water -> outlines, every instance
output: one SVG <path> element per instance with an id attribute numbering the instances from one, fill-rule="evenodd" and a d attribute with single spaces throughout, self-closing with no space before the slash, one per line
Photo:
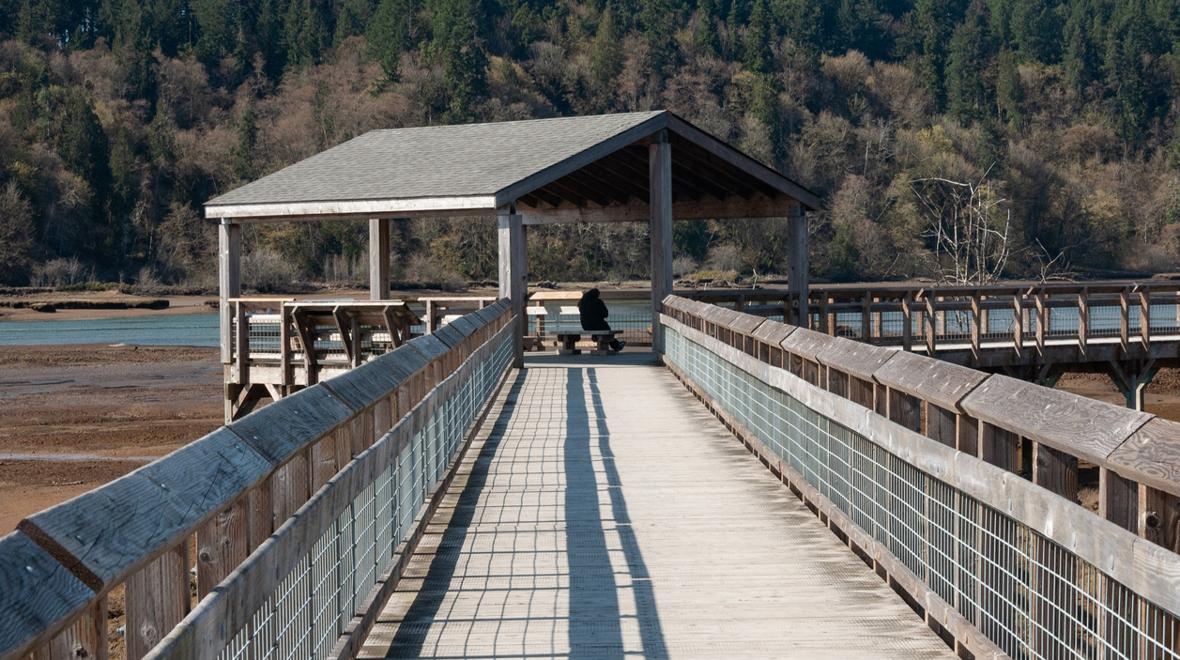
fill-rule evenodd
<path id="1" fill-rule="evenodd" d="M 214 347 L 219 346 L 218 317 L 216 313 L 146 316 L 77 320 L 0 321 L 0 345 L 128 344 L 133 345 L 164 345 Z"/>

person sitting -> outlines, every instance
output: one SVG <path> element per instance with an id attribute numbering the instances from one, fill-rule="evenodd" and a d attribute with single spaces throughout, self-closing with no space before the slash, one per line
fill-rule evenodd
<path id="1" fill-rule="evenodd" d="M 592 288 L 584 293 L 578 304 L 582 329 L 586 331 L 610 331 L 611 328 L 606 319 L 610 314 L 600 295 L 598 288 Z M 620 351 L 624 348 L 625 343 L 616 339 L 612 336 L 609 343 L 611 350 Z"/>

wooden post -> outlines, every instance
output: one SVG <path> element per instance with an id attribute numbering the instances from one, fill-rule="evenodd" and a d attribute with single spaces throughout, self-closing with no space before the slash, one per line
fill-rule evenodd
<path id="1" fill-rule="evenodd" d="M 912 313 L 911 294 L 908 290 L 904 295 L 902 301 L 902 344 L 903 350 L 912 351 Z"/>
<path id="2" fill-rule="evenodd" d="M 1035 300 L 1037 324 L 1036 329 L 1036 343 L 1039 354 L 1043 355 L 1045 346 L 1046 332 L 1047 334 L 1049 323 L 1049 308 L 1046 304 L 1046 295 L 1042 289 L 1035 292 Z"/>
<path id="3" fill-rule="evenodd" d="M 1024 319 L 1022 296 L 1018 293 L 1014 294 L 1012 299 L 1013 311 L 1013 345 L 1017 356 L 1021 356 L 1023 347 Z"/>
<path id="4" fill-rule="evenodd" d="M 369 253 L 370 299 L 376 301 L 389 299 L 390 291 L 389 262 L 390 252 L 389 219 L 369 219 Z"/>
<path id="5" fill-rule="evenodd" d="M 663 353 L 663 333 L 659 321 L 659 313 L 663 298 L 670 294 L 672 289 L 672 187 L 671 146 L 666 132 L 661 131 L 649 145 L 649 205 L 651 272 L 652 328 L 652 350 L 658 353 Z"/>
<path id="6" fill-rule="evenodd" d="M 792 302 L 794 318 L 785 321 L 805 328 L 809 326 L 809 236 L 806 216 L 801 205 L 796 207 L 796 213 L 788 218 L 788 252 L 789 256 L 788 273 L 788 291 Z"/>
<path id="7" fill-rule="evenodd" d="M 1151 333 L 1150 324 L 1150 292 L 1145 288 L 1141 288 L 1139 293 L 1140 321 L 1140 336 L 1141 342 L 1145 351 L 1149 350 Z"/>
<path id="8" fill-rule="evenodd" d="M 978 361 L 980 357 L 982 332 L 981 302 L 980 297 L 978 292 L 973 292 L 971 298 L 971 315 L 970 338 L 971 348 L 974 359 Z"/>
<path id="9" fill-rule="evenodd" d="M 525 239 L 521 215 L 516 213 L 514 208 L 501 209 L 498 217 L 499 275 L 499 294 L 501 298 L 509 298 L 516 325 L 513 342 L 514 366 L 519 367 L 523 365 L 523 338 L 527 330 L 525 326 L 527 320 L 524 307 L 527 294 L 527 261 Z"/>
<path id="10" fill-rule="evenodd" d="M 866 290 L 863 297 L 862 304 L 861 340 L 867 342 L 871 342 L 872 320 L 872 296 L 871 291 Z"/>
<path id="11" fill-rule="evenodd" d="M 241 293 L 240 264 L 240 249 L 241 229 L 240 225 L 223 220 L 219 227 L 219 250 L 218 254 L 219 276 L 219 300 L 221 361 L 223 365 L 223 387 L 224 419 L 227 423 L 233 419 L 237 390 L 237 386 L 229 382 L 232 376 L 233 350 L 233 310 L 230 304 L 230 299 L 240 297 Z"/>
<path id="12" fill-rule="evenodd" d="M 1119 306 L 1120 310 L 1119 331 L 1119 339 L 1121 348 L 1124 352 L 1128 349 L 1129 333 L 1129 295 L 1128 291 L 1125 287 L 1119 294 Z"/>
<path id="13" fill-rule="evenodd" d="M 425 303 L 425 326 L 427 334 L 433 334 L 437 329 L 437 307 L 435 301 L 431 300 L 427 300 Z"/>
<path id="14" fill-rule="evenodd" d="M 1080 350 L 1083 354 L 1086 352 L 1088 331 L 1088 292 L 1084 287 L 1077 297 L 1078 311 L 1078 341 Z"/>
<path id="15" fill-rule="evenodd" d="M 937 337 L 937 314 L 934 304 L 934 297 L 931 295 L 925 295 L 925 326 L 927 354 L 930 357 L 935 357 Z"/>

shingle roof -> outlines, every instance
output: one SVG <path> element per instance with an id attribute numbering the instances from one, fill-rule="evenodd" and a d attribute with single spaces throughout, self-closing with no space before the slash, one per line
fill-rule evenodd
<path id="1" fill-rule="evenodd" d="M 563 187 L 557 180 L 623 150 L 665 129 L 697 154 L 705 171 L 714 166 L 729 169 L 716 175 L 731 179 L 748 177 L 752 183 L 737 181 L 732 188 L 790 195 L 813 209 L 819 202 L 810 192 L 665 110 L 505 122 L 374 130 L 206 202 L 208 217 L 304 217 L 438 211 L 488 210 L 499 208 L 550 184 Z M 673 159 L 690 157 L 690 152 L 673 151 Z M 642 166 L 634 168 L 646 171 L 646 155 Z"/>
<path id="2" fill-rule="evenodd" d="M 210 206 L 220 205 L 345 200 L 492 195 L 516 182 L 662 114 L 658 111 L 475 124 L 432 126 L 371 131 L 209 201 Z"/>

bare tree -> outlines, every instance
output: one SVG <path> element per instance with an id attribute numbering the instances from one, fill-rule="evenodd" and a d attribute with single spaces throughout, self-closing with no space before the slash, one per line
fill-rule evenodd
<path id="1" fill-rule="evenodd" d="M 911 186 L 930 217 L 930 226 L 924 235 L 933 240 L 936 266 L 941 281 L 956 284 L 987 284 L 999 279 L 1012 255 L 1011 228 L 1011 214 L 1007 199 L 1000 196 L 990 182 L 986 172 L 977 183 L 961 182 L 943 178 L 925 178 L 912 181 Z"/>

